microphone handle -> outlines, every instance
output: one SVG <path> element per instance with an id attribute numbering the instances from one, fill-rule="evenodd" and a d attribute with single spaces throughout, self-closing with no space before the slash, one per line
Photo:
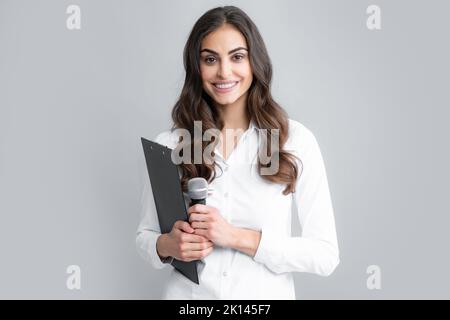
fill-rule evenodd
<path id="1" fill-rule="evenodd" d="M 191 206 L 192 206 L 196 204 L 199 204 L 206 205 L 206 199 L 191 199 L 190 207 Z"/>

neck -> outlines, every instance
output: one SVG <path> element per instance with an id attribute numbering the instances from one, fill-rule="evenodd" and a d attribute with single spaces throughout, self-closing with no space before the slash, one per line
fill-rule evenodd
<path id="1" fill-rule="evenodd" d="M 249 126 L 249 118 L 247 112 L 247 107 L 246 103 L 247 99 L 246 95 L 240 98 L 235 102 L 231 104 L 225 105 L 218 105 L 218 111 L 222 120 L 224 124 L 224 129 L 240 129 L 247 130 Z"/>

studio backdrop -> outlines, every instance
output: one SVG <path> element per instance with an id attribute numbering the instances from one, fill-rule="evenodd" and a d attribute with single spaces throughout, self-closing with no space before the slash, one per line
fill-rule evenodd
<path id="1" fill-rule="evenodd" d="M 340 264 L 329 278 L 307 273 L 294 273 L 297 299 L 381 299 L 450 298 L 449 216 L 448 191 L 450 153 L 448 148 L 449 126 L 449 39 L 448 14 L 450 7 L 447 1 L 354 1 L 350 0 L 294 1 L 87 1 L 28 1 L 0 0 L 0 299 L 157 299 L 170 270 L 155 270 L 137 254 L 135 243 L 136 231 L 140 217 L 141 188 L 147 176 L 140 137 L 151 139 L 172 125 L 170 113 L 184 83 L 183 48 L 194 22 L 206 11 L 216 6 L 236 5 L 252 18 L 264 38 L 273 66 L 272 94 L 291 118 L 302 123 L 313 132 L 320 146 L 327 171 L 340 251 Z M 298 220 L 294 218 L 292 235 L 302 234 Z"/>

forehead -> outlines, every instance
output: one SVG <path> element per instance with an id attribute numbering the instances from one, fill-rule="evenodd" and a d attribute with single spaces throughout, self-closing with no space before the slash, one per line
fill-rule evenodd
<path id="1" fill-rule="evenodd" d="M 201 46 L 201 50 L 207 48 L 215 51 L 219 53 L 223 53 L 225 54 L 229 51 L 235 48 L 240 46 L 247 47 L 246 40 L 242 33 L 235 27 L 229 24 L 225 24 L 216 30 L 208 34 L 202 41 Z"/>

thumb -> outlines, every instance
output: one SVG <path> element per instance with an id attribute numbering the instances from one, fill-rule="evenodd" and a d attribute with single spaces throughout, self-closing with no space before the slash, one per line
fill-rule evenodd
<path id="1" fill-rule="evenodd" d="M 194 230 L 190 225 L 188 222 L 184 222 L 180 224 L 180 228 L 181 230 L 186 232 L 189 233 L 193 233 L 194 231 Z"/>

